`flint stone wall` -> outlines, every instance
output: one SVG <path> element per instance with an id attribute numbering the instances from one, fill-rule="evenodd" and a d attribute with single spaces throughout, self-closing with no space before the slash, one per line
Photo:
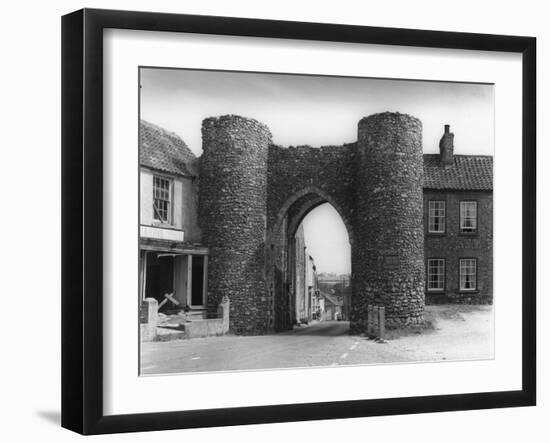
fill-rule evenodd
<path id="1" fill-rule="evenodd" d="M 291 327 L 288 261 L 288 238 L 294 234 L 304 216 L 317 205 L 328 202 L 338 211 L 347 228 L 352 248 L 352 292 L 350 320 L 353 331 L 365 331 L 367 327 L 367 309 L 369 304 L 386 307 L 386 327 L 398 327 L 423 322 L 424 292 L 424 254 L 422 212 L 423 165 L 420 120 L 403 114 L 385 113 L 367 117 L 359 122 L 357 143 L 317 148 L 307 146 L 284 148 L 272 144 L 269 129 L 257 121 L 237 116 L 227 116 L 206 119 L 203 123 L 203 155 L 200 161 L 199 221 L 203 231 L 203 240 L 210 248 L 208 295 L 208 308 L 213 311 L 225 294 L 231 299 L 230 330 L 242 334 L 258 334 Z"/>
<path id="2" fill-rule="evenodd" d="M 336 208 L 346 224 L 350 224 L 353 216 L 355 200 L 356 151 L 356 143 L 351 143 L 338 146 L 325 146 L 318 148 L 307 146 L 290 147 L 286 148 L 272 144 L 269 149 L 268 166 L 268 199 L 267 203 L 268 219 L 268 229 L 272 229 L 280 220 L 281 214 L 290 208 L 285 208 L 285 203 L 292 201 L 293 197 L 300 197 L 312 194 L 318 195 L 322 194 L 323 200 L 330 199 L 330 203 Z"/>
<path id="3" fill-rule="evenodd" d="M 267 259 L 266 278 L 268 286 L 268 297 L 273 315 L 270 320 L 273 330 L 280 331 L 290 329 L 293 323 L 292 306 L 293 296 L 296 292 L 292 285 L 293 265 L 288 256 L 292 251 L 295 233 L 304 217 L 315 207 L 326 202 L 331 203 L 338 212 L 347 228 L 350 241 L 353 237 L 351 222 L 354 208 L 355 176 L 355 143 L 338 146 L 327 146 L 316 148 L 310 146 L 286 147 L 271 145 L 268 158 L 267 239 Z"/>
<path id="4" fill-rule="evenodd" d="M 358 149 L 360 166 L 357 176 L 358 189 L 354 224 L 355 242 L 352 251 L 352 269 L 353 279 L 350 320 L 352 330 L 365 330 L 365 321 L 368 317 L 368 305 L 384 306 L 386 311 L 386 327 L 394 328 L 423 323 L 425 274 L 424 261 L 423 210 L 423 176 L 422 125 L 420 120 L 406 114 L 392 113 L 382 113 L 363 118 L 358 125 Z"/>
<path id="5" fill-rule="evenodd" d="M 231 300 L 230 311 L 230 328 L 233 333 L 250 334 L 265 332 L 267 322 L 265 273 L 265 250 L 268 146 L 271 142 L 271 134 L 268 128 L 258 121 L 230 115 L 205 119 L 202 126 L 203 152 L 200 163 L 199 204 L 199 222 L 203 230 L 203 241 L 210 249 L 207 302 L 209 311 L 214 314 L 224 295 Z"/>

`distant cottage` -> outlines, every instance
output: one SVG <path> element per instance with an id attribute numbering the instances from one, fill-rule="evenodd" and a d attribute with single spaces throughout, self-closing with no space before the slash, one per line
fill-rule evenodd
<path id="1" fill-rule="evenodd" d="M 272 144 L 270 130 L 260 122 L 234 115 L 206 119 L 203 123 L 203 154 L 198 160 L 179 137 L 143 120 L 140 126 L 140 297 L 156 299 L 161 310 L 185 309 L 191 317 L 212 317 L 224 295 L 230 299 L 230 330 L 240 334 L 259 334 L 289 329 L 293 324 L 313 318 L 315 308 L 314 265 L 303 249 L 302 219 L 315 207 L 328 202 L 339 212 L 349 233 L 352 255 L 351 295 L 349 305 L 328 296 L 334 313 L 347 313 L 353 331 L 365 331 L 368 304 L 386 307 L 386 326 L 392 329 L 423 322 L 424 303 L 492 303 L 492 248 L 493 230 L 492 185 L 493 157 L 455 155 L 454 137 L 447 124 L 440 145 L 440 154 L 422 154 L 422 126 L 419 120 L 406 114 L 386 113 L 366 117 L 358 123 L 358 141 L 340 146 L 283 148 Z"/>

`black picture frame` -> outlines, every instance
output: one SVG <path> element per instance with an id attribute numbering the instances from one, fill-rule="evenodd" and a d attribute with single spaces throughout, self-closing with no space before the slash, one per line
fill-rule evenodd
<path id="1" fill-rule="evenodd" d="M 536 98 L 536 38 L 526 37 L 416 30 L 207 16 L 83 9 L 64 16 L 62 20 L 62 426 L 83 434 L 95 434 L 326 419 L 526 406 L 536 405 Z M 299 404 L 291 404 L 107 416 L 103 412 L 102 273 L 103 255 L 103 183 L 102 113 L 103 99 L 103 31 L 108 28 L 324 41 L 506 52 L 522 54 L 522 122 L 522 203 L 523 209 L 522 256 L 522 389 L 516 391 L 492 392 Z"/>

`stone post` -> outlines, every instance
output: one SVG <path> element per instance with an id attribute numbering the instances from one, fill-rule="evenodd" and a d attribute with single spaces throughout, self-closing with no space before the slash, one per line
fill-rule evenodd
<path id="1" fill-rule="evenodd" d="M 374 306 L 373 309 L 372 318 L 373 322 L 372 329 L 373 338 L 374 338 L 378 337 L 379 329 L 379 309 L 381 309 L 377 306 Z"/>
<path id="2" fill-rule="evenodd" d="M 383 340 L 385 337 L 385 309 L 384 307 L 380 307 L 379 312 L 379 328 L 378 337 Z"/>
<path id="3" fill-rule="evenodd" d="M 219 304 L 217 313 L 219 318 L 223 320 L 222 333 L 225 334 L 229 331 L 230 321 L 229 323 L 230 313 L 230 302 L 228 297 L 224 296 L 221 303 Z"/>
<path id="4" fill-rule="evenodd" d="M 367 337 L 371 337 L 374 332 L 373 321 L 373 306 L 368 304 L 367 309 Z"/>
<path id="5" fill-rule="evenodd" d="M 140 330 L 141 334 L 141 341 L 154 341 L 157 335 L 158 313 L 158 301 L 153 298 L 146 298 L 142 303 L 141 307 L 142 311 Z"/>

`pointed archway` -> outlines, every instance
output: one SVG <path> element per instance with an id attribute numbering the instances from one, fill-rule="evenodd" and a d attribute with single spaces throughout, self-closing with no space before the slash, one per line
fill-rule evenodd
<path id="1" fill-rule="evenodd" d="M 341 207 L 330 194 L 315 186 L 309 186 L 293 194 L 282 206 L 277 216 L 277 220 L 271 232 L 266 274 L 272 301 L 272 328 L 276 331 L 288 330 L 296 323 L 300 321 L 303 314 L 299 309 L 300 301 L 299 297 L 300 293 L 296 283 L 297 277 L 297 269 L 308 264 L 299 263 L 307 258 L 298 249 L 301 245 L 298 233 L 304 219 L 313 210 L 324 204 L 330 204 L 336 211 L 340 217 L 345 227 L 350 245 L 353 244 L 353 234 L 351 225 L 348 218 L 344 215 Z M 308 304 L 304 302 L 304 308 L 307 312 Z M 305 313 L 309 318 L 311 313 Z"/>

